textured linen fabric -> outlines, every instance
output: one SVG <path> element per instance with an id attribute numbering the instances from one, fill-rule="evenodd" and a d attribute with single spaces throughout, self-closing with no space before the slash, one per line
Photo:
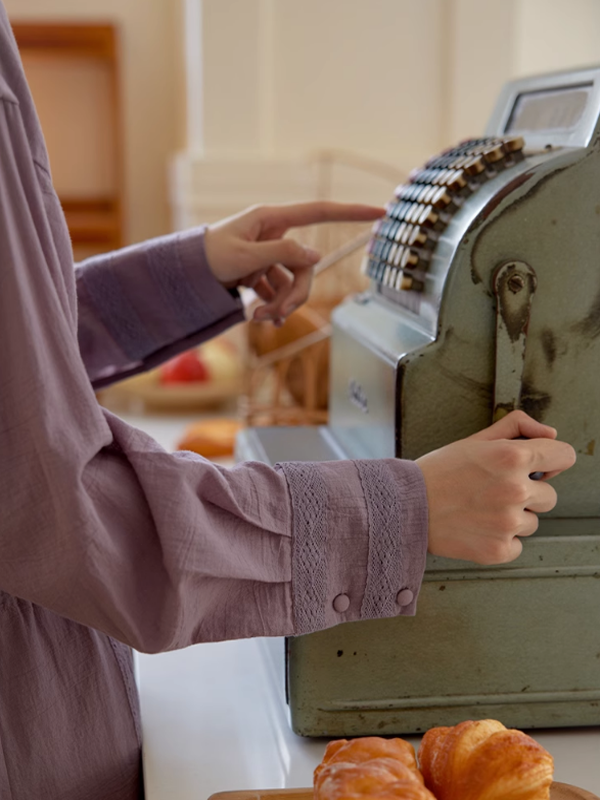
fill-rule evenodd
<path id="1" fill-rule="evenodd" d="M 426 552 L 427 511 L 424 484 L 417 465 L 400 461 L 265 465 L 250 462 L 227 470 L 189 453 L 168 454 L 146 435 L 98 406 L 93 388 L 144 369 L 242 320 L 241 303 L 214 280 L 204 257 L 202 231 L 174 235 L 88 261 L 74 272 L 68 232 L 51 181 L 44 143 L 4 9 L 0 3 L 0 482 L 0 799 L 5 800 L 131 800 L 142 795 L 139 713 L 129 646 L 149 653 L 224 638 L 301 633 L 353 619 L 415 613 L 415 602 L 399 607 L 394 598 L 404 588 L 418 594 Z M 350 599 L 346 611 L 336 611 L 333 602 L 341 593 Z"/>

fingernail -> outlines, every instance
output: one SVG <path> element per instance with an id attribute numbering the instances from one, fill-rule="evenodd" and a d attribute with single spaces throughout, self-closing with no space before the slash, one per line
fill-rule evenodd
<path id="1" fill-rule="evenodd" d="M 308 261 L 312 263 L 318 262 L 321 258 L 320 253 L 312 248 L 304 247 L 304 250 Z"/>

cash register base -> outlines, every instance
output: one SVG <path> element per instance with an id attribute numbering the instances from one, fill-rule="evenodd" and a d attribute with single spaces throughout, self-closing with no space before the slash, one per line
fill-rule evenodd
<path id="1" fill-rule="evenodd" d="M 600 68 L 512 82 L 500 96 L 485 138 L 467 141 L 431 159 L 398 189 L 384 219 L 377 223 L 365 256 L 365 272 L 372 278 L 370 291 L 336 308 L 332 322 L 330 422 L 323 428 L 248 430 L 238 443 L 239 457 L 270 462 L 401 457 L 412 459 L 490 425 L 494 413 L 521 407 L 538 420 L 553 425 L 578 453 L 577 465 L 556 479 L 559 502 L 534 535 L 524 540 L 523 554 L 513 564 L 491 567 L 429 557 L 415 617 L 350 623 L 288 641 L 288 690 L 294 731 L 307 736 L 338 736 L 419 732 L 465 719 L 494 718 L 513 728 L 600 725 L 600 247 Z"/>

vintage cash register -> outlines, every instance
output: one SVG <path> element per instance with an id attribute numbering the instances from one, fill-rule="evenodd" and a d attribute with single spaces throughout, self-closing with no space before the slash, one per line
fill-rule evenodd
<path id="1" fill-rule="evenodd" d="M 238 457 L 268 461 L 393 457 L 413 458 L 483 428 L 508 411 L 518 407 L 554 427 L 579 453 L 576 466 L 555 480 L 559 501 L 513 564 L 493 568 L 429 556 L 416 617 L 351 623 L 287 641 L 287 677 L 293 729 L 307 736 L 337 736 L 417 732 L 469 718 L 497 718 L 517 728 L 600 725 L 600 67 L 510 82 L 503 90 L 484 136 L 461 143 L 433 157 L 398 188 L 384 219 L 376 224 L 364 258 L 371 289 L 336 308 L 333 318 L 330 422 L 326 427 L 252 429 L 239 438 Z"/>

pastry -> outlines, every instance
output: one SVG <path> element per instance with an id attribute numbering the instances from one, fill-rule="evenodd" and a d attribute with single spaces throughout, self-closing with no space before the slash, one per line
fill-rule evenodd
<path id="1" fill-rule="evenodd" d="M 417 772 L 401 761 L 391 758 L 383 757 L 357 763 L 338 761 L 325 765 L 315 781 L 314 794 L 315 800 L 364 800 L 364 798 L 376 798 L 376 800 L 386 800 L 394 798 L 405 800 L 436 800 L 417 776 Z"/>
<path id="2" fill-rule="evenodd" d="M 385 739 L 378 737 L 364 737 L 358 739 L 333 741 L 327 747 L 323 760 L 315 770 L 314 790 L 315 800 L 357 800 L 368 797 L 380 800 L 399 798 L 406 800 L 435 800 L 425 787 L 422 776 L 418 769 L 414 749 L 411 744 L 401 739 Z"/>
<path id="3" fill-rule="evenodd" d="M 177 450 L 186 450 L 195 452 L 207 458 L 225 457 L 232 456 L 234 452 L 236 435 L 242 428 L 242 424 L 237 420 L 226 418 L 209 418 L 191 425 L 187 427 L 182 438 L 177 445 Z"/>
<path id="4" fill-rule="evenodd" d="M 553 760 L 551 755 L 531 737 L 517 730 L 505 728 L 503 724 L 494 720 L 464 721 L 453 727 L 442 727 L 430 729 L 424 736 L 418 753 L 420 766 L 427 788 L 440 800 L 548 800 L 553 776 Z"/>
<path id="5" fill-rule="evenodd" d="M 320 773 L 328 764 L 339 762 L 352 763 L 359 763 L 379 758 L 390 758 L 401 762 L 414 771 L 419 780 L 423 782 L 422 776 L 419 771 L 413 746 L 408 742 L 400 738 L 388 739 L 374 737 L 363 737 L 351 740 L 342 739 L 333 741 L 328 744 L 322 761 L 315 770 L 314 775 L 315 783 Z"/>

